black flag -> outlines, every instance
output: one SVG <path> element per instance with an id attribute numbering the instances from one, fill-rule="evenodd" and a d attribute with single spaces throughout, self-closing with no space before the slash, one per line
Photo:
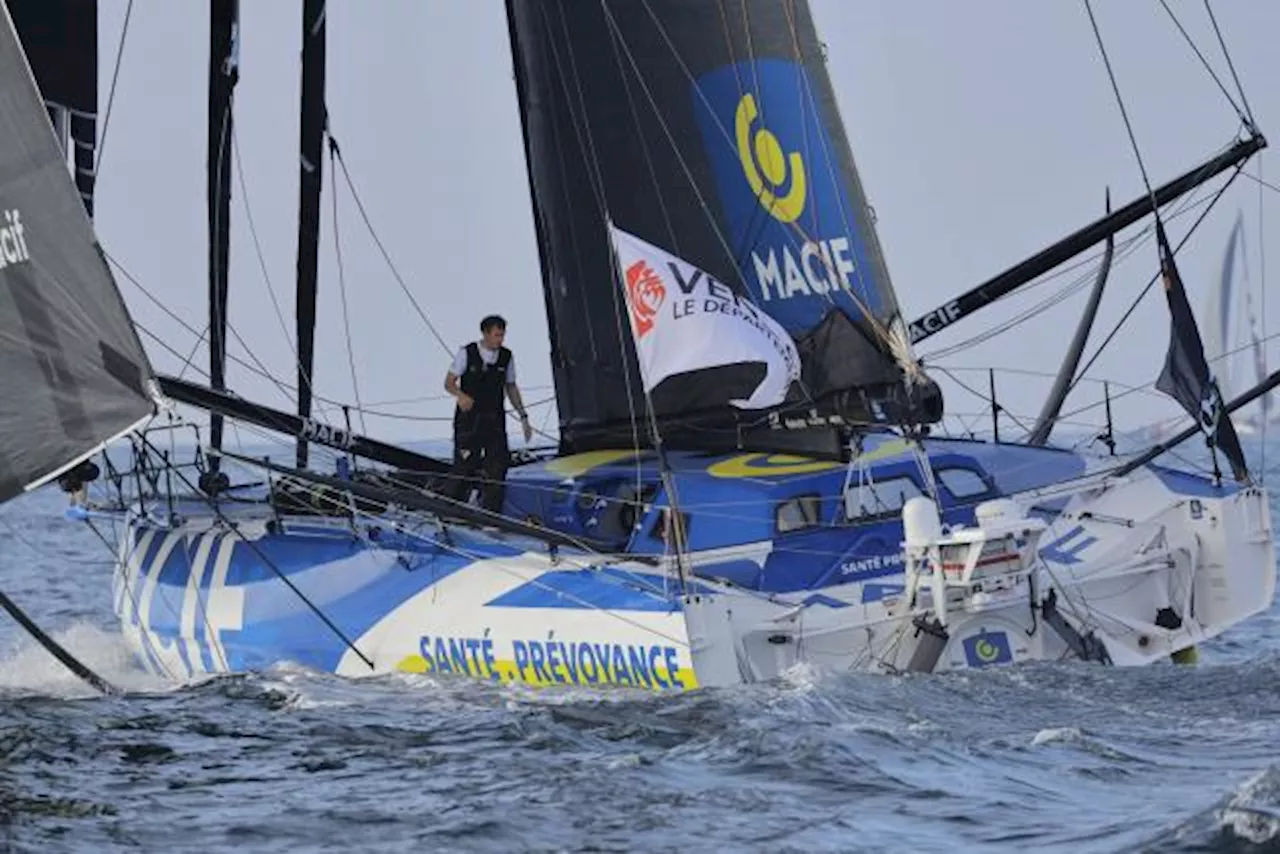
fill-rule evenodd
<path id="1" fill-rule="evenodd" d="M 1200 336 L 1162 224 L 1157 220 L 1157 240 L 1162 274 L 1171 317 L 1171 337 L 1164 367 L 1155 387 L 1177 400 L 1190 415 L 1196 419 L 1210 446 L 1222 450 L 1229 459 L 1236 481 L 1248 481 L 1248 470 L 1236 432 L 1229 416 L 1225 411 L 1221 392 L 1206 360 Z"/>

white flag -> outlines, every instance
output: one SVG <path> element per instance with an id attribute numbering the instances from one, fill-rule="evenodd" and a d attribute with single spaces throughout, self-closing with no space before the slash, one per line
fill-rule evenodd
<path id="1" fill-rule="evenodd" d="M 708 396 L 699 401 L 708 406 L 726 402 L 743 409 L 762 409 L 782 403 L 792 382 L 800 378 L 801 361 L 792 338 L 774 319 L 724 284 L 685 261 L 637 237 L 610 225 L 645 390 L 651 393 L 666 379 L 713 368 L 740 366 L 741 371 L 709 374 Z M 727 400 L 716 398 L 716 392 L 727 392 L 721 378 L 728 376 L 746 380 L 749 387 L 738 387 Z"/>

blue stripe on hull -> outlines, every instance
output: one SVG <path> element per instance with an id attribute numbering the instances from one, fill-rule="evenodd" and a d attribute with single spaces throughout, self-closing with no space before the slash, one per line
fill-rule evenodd
<path id="1" fill-rule="evenodd" d="M 118 606 L 122 622 L 140 632 L 141 653 L 149 670 L 166 674 L 178 663 L 187 673 L 258 670 L 286 661 L 333 673 L 351 648 L 333 629 L 354 642 L 406 602 L 480 559 L 515 559 L 522 550 L 458 533 L 448 547 L 420 538 L 398 535 L 371 542 L 336 529 L 266 534 L 249 541 L 234 537 L 224 582 L 215 587 L 216 565 L 232 533 L 177 533 L 133 525 L 126 534 L 136 543 L 149 531 L 155 532 L 136 575 L 126 580 L 133 597 Z M 640 577 L 618 569 L 590 569 L 549 571 L 525 583 L 513 578 L 516 589 L 476 605 L 521 608 L 585 608 L 640 612 L 679 612 L 679 599 L 665 597 L 660 578 Z M 228 591 L 242 605 L 226 605 Z M 233 625 L 228 625 L 227 607 L 235 611 Z M 316 607 L 312 611 L 299 594 Z"/>

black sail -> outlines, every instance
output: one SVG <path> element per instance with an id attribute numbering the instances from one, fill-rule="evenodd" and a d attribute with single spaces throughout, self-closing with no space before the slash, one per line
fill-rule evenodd
<path id="1" fill-rule="evenodd" d="M 613 271 L 605 212 L 617 226 L 685 259 L 752 300 L 797 339 L 807 393 L 796 408 L 840 414 L 855 420 L 934 420 L 942 414 L 938 388 L 927 380 L 908 394 L 883 332 L 900 321 L 899 310 L 847 141 L 808 6 L 803 0 L 727 0 L 717 3 L 676 0 L 507 0 L 508 17 L 542 270 L 563 445 L 577 449 L 631 440 L 631 418 L 644 412 L 623 300 Z M 705 412 L 657 412 L 669 424 L 728 407 L 709 399 Z"/>
<path id="2" fill-rule="evenodd" d="M 68 156 L 78 190 L 88 213 L 92 218 L 97 134 L 98 61 L 97 0 L 9 0 L 8 7 L 22 46 L 34 74 L 61 146 Z"/>
<path id="3" fill-rule="evenodd" d="M 323 176 L 322 163 L 323 145 L 327 127 L 325 95 L 326 43 L 325 16 L 325 0 L 303 0 L 301 67 L 298 236 L 296 264 L 296 330 L 298 346 L 298 416 L 307 420 L 311 415 L 316 311 L 318 243 Z M 307 439 L 299 437 L 297 445 L 296 459 L 298 468 L 305 468 L 308 458 Z"/>
<path id="4" fill-rule="evenodd" d="M 0 384 L 0 501 L 7 500 L 34 483 L 45 480 L 146 417 L 153 407 L 148 390 L 153 372 L 97 242 L 77 188 L 7 11 L 0 18 Z M 67 18 L 68 33 L 74 32 L 78 23 Z"/>
<path id="5" fill-rule="evenodd" d="M 225 389 L 225 380 L 231 187 L 232 183 L 233 113 L 234 88 L 238 80 L 239 0 L 210 0 L 210 47 L 208 75 L 206 180 L 207 200 L 210 385 L 215 390 Z M 212 413 L 210 424 L 210 446 L 216 449 L 222 445 L 223 421 L 221 414 Z M 216 471 L 220 459 L 214 454 L 209 462 Z"/>

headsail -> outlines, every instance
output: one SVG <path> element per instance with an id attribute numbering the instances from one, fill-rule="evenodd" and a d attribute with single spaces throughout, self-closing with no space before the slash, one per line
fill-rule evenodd
<path id="1" fill-rule="evenodd" d="M 900 355 L 910 358 L 896 300 L 843 129 L 808 6 L 793 0 L 734 0 L 712 5 L 673 0 L 577 2 L 573 0 L 507 0 L 540 253 L 563 441 L 571 449 L 606 445 L 642 406 L 630 337 L 622 334 L 625 314 L 609 256 L 606 221 L 666 249 L 753 301 L 796 339 L 804 358 L 805 407 L 816 403 L 856 419 L 932 420 L 940 415 L 940 397 L 933 383 L 920 384 L 910 399 L 902 399 L 902 369 L 887 338 L 897 328 Z"/>
<path id="2" fill-rule="evenodd" d="M 152 411 L 150 365 L 92 231 L 82 200 L 51 127 L 48 113 L 6 9 L 0 24 L 0 383 L 0 502 L 93 452 L 102 443 L 135 425 Z"/>
<path id="3" fill-rule="evenodd" d="M 57 137 L 70 162 L 76 185 L 88 213 L 92 218 L 97 135 L 98 61 L 97 0 L 8 0 L 8 7 L 16 30 L 41 92 Z"/>

